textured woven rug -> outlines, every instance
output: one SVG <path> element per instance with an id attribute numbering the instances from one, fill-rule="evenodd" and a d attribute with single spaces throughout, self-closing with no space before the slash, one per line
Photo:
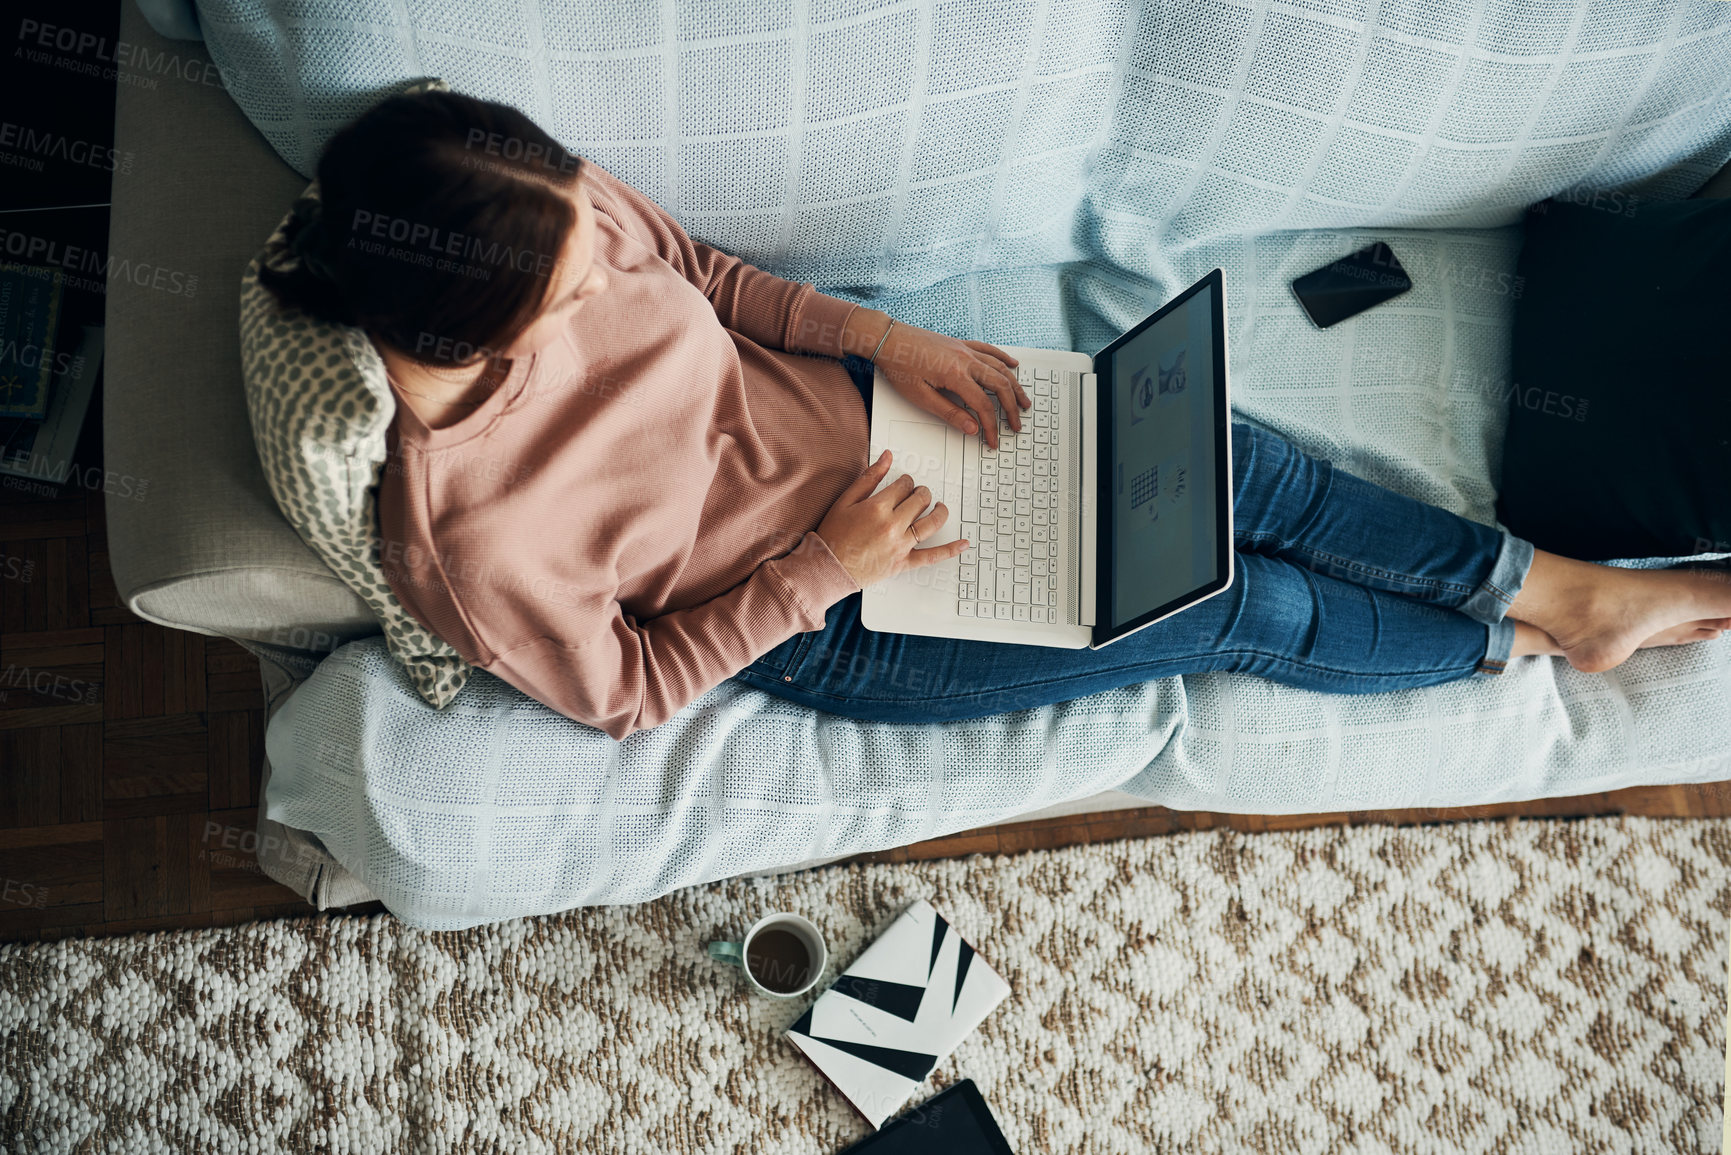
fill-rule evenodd
<path id="1" fill-rule="evenodd" d="M 915 1103 L 964 1076 L 976 1079 L 1017 1152 L 1244 1152 L 1717 1151 L 1720 1144 L 1731 821 L 1622 818 L 1315 829 L 1262 834 L 1210 831 L 1043 852 L 897 865 L 843 866 L 683 890 L 656 901 L 446 933 L 417 933 L 388 918 L 311 918 L 208 931 L 4 947 L 0 956 L 0 1126 L 12 1151 L 473 1151 L 834 1152 L 869 1129 L 779 1035 L 805 1006 L 749 997 L 738 974 L 703 957 L 707 938 L 738 935 L 761 912 L 784 907 L 807 913 L 829 936 L 834 973 L 913 898 L 928 897 L 1011 983 L 1014 993 L 914 1096 Z"/>

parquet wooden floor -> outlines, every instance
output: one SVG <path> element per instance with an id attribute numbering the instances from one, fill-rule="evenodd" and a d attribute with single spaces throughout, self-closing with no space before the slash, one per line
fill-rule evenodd
<path id="1" fill-rule="evenodd" d="M 18 940 L 206 926 L 312 913 L 310 905 L 260 873 L 253 851 L 263 739 L 263 698 L 256 660 L 237 644 L 144 623 L 119 605 L 109 568 L 102 495 L 67 487 L 57 497 L 25 492 L 0 482 L 0 939 Z M 1265 817 L 1176 812 L 1157 807 L 986 828 L 859 858 L 863 861 L 896 861 L 1027 850 L 1228 825 L 1252 832 L 1338 823 L 1454 821 L 1521 815 L 1641 814 L 1682 816 L 1731 814 L 1731 783 L 1694 787 L 1654 787 L 1584 797 L 1430 812 L 1408 811 Z M 344 913 L 376 913 L 383 908 L 371 903 Z"/>
<path id="2" fill-rule="evenodd" d="M 263 741 L 263 697 L 256 659 L 235 643 L 145 623 L 119 605 L 109 567 L 102 495 L 67 486 L 49 498 L 0 480 L 0 937 L 13 939 L 207 925 L 310 911 L 300 897 L 260 874 L 252 852 Z"/>

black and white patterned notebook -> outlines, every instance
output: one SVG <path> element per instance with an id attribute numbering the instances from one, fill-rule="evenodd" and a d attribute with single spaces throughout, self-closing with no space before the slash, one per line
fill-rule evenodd
<path id="1" fill-rule="evenodd" d="M 914 902 L 849 966 L 790 1029 L 786 1035 L 876 1129 L 898 1110 L 944 1058 L 1011 992 L 1009 986 L 926 900 Z"/>

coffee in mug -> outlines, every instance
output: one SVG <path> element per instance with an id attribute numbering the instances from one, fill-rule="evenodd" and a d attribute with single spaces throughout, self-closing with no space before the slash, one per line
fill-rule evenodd
<path id="1" fill-rule="evenodd" d="M 759 918 L 740 943 L 717 941 L 708 943 L 707 951 L 711 958 L 741 967 L 752 987 L 760 993 L 776 997 L 793 997 L 805 992 L 821 977 L 827 965 L 827 948 L 816 927 L 801 916 L 786 912 L 779 912 Z"/>
<path id="2" fill-rule="evenodd" d="M 791 930 L 775 927 L 759 931 L 746 946 L 746 965 L 752 977 L 763 986 L 776 993 L 785 993 L 803 988 L 809 980 L 813 961 L 811 952 L 805 941 Z"/>

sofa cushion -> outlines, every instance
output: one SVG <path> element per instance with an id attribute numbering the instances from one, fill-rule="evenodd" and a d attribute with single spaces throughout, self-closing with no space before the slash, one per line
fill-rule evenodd
<path id="1" fill-rule="evenodd" d="M 457 695 L 473 669 L 451 646 L 428 631 L 396 598 L 379 564 L 375 490 L 386 458 L 385 436 L 396 410 L 381 356 L 361 329 L 323 322 L 283 303 L 257 280 L 261 265 L 285 271 L 299 263 L 285 241 L 289 221 L 319 194 L 316 180 L 302 195 L 248 267 L 241 285 L 241 343 L 244 381 L 254 438 L 270 489 L 288 520 L 323 561 L 378 614 L 391 654 L 403 664 L 417 692 L 431 705 L 442 708 Z M 412 83 L 405 91 L 447 87 L 439 80 Z"/>
<path id="2" fill-rule="evenodd" d="M 1546 550 L 1589 559 L 1678 556 L 1731 550 L 1731 326 L 1724 321 L 1731 307 L 1731 200 L 1644 203 L 1613 195 L 1541 203 L 1530 216 L 1518 268 L 1524 293 L 1516 305 L 1503 474 L 1497 511 L 1508 528 Z"/>

